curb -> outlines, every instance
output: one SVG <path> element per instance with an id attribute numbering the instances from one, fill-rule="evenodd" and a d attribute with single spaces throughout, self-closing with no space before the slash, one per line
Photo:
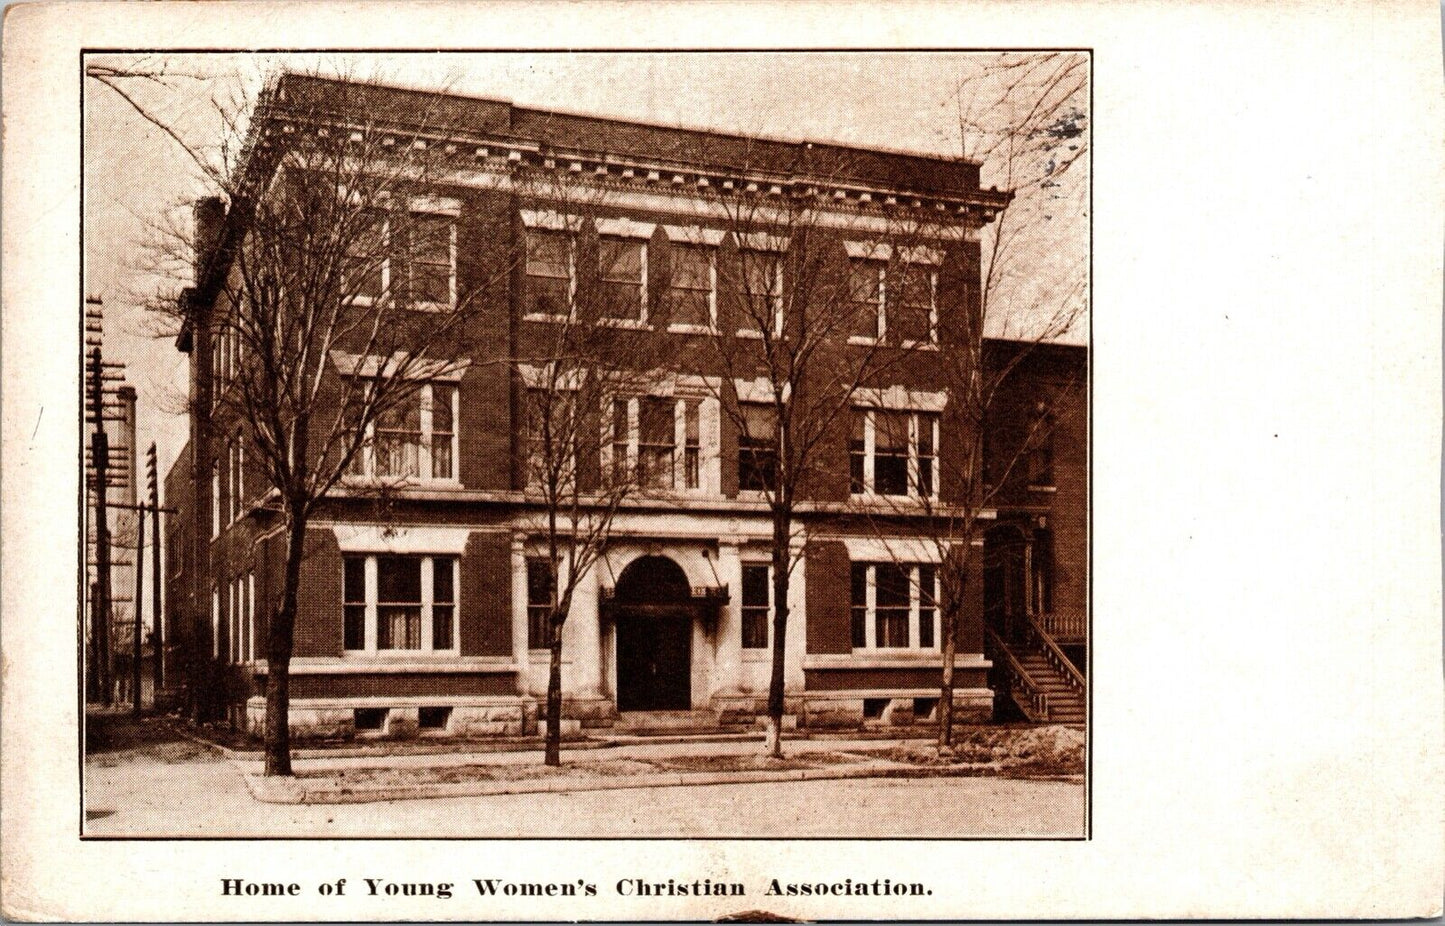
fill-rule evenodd
<path id="1" fill-rule="evenodd" d="M 871 762 L 861 766 L 773 771 L 681 773 L 673 772 L 610 778 L 560 778 L 504 781 L 486 781 L 346 788 L 309 788 L 295 778 L 272 778 L 243 772 L 246 787 L 257 801 L 278 804 L 342 804 L 437 798 L 598 791 L 705 785 L 786 782 L 881 777 L 917 777 L 911 767 L 888 763 Z"/>

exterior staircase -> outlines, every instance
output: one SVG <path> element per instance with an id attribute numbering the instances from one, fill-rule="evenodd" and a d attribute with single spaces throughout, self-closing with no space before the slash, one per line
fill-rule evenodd
<path id="1" fill-rule="evenodd" d="M 1048 633 L 1028 616 L 1019 619 L 1021 624 L 1007 641 L 991 630 L 987 635 L 996 670 L 995 685 L 1007 694 L 1023 714 L 1032 722 L 1084 724 L 1087 716 L 1086 685 L 1084 677 Z"/>

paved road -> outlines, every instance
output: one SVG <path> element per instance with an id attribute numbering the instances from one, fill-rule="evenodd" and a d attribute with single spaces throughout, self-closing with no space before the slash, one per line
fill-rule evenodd
<path id="1" fill-rule="evenodd" d="M 463 836 L 472 837 L 625 836 L 930 837 L 1080 835 L 1083 828 L 1085 797 L 1083 784 L 986 778 L 866 779 L 458 798 L 343 805 L 299 806 L 256 803 L 244 786 L 239 766 L 199 749 L 174 756 L 143 751 L 102 754 L 89 759 L 86 770 L 88 835 L 227 837 L 274 836 Z"/>

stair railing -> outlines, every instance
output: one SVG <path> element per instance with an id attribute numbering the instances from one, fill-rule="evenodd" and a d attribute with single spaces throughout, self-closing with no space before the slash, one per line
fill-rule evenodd
<path id="1" fill-rule="evenodd" d="M 1044 629 L 1032 615 L 1023 614 L 1025 638 L 1040 650 L 1051 666 L 1057 670 L 1063 681 L 1082 697 L 1086 690 L 1086 682 L 1082 675 L 1048 632 Z"/>
<path id="2" fill-rule="evenodd" d="M 1001 655 L 1008 677 L 1010 693 L 1016 698 L 1021 697 L 1028 701 L 1034 716 L 1029 719 L 1036 720 L 1049 720 L 1049 705 L 1048 696 L 1014 655 L 1008 646 L 992 628 L 986 629 L 987 638 L 992 645 L 992 656 L 996 661 Z"/>

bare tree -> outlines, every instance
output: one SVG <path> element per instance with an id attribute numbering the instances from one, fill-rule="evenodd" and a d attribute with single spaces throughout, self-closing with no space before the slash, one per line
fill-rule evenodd
<path id="1" fill-rule="evenodd" d="M 560 765 L 563 630 L 578 588 L 608 549 L 616 516 L 630 497 L 659 485 L 661 464 L 645 455 L 614 449 L 627 443 L 626 418 L 618 423 L 612 411 L 651 391 L 666 375 L 669 339 L 645 325 L 649 299 L 641 239 L 603 238 L 595 235 L 596 208 L 605 201 L 605 191 L 583 179 L 572 177 L 542 153 L 534 161 L 520 163 L 511 173 L 512 191 L 531 222 L 518 244 L 515 261 L 524 268 L 523 325 L 512 361 L 521 419 L 518 476 L 526 498 L 540 509 L 533 525 L 540 542 L 547 611 L 543 626 L 531 627 L 549 651 L 544 760 L 546 765 Z"/>
<path id="2" fill-rule="evenodd" d="M 943 494 L 917 484 L 907 498 L 870 517 L 877 533 L 911 535 L 937 563 L 942 664 L 938 743 L 941 749 L 952 747 L 956 642 L 984 517 L 1015 487 L 1022 472 L 1049 438 L 1056 411 L 1085 386 L 1081 376 L 1067 374 L 1045 383 L 1024 384 L 1021 373 L 1041 347 L 1069 333 L 1086 313 L 1088 259 L 1086 245 L 1089 63 L 1086 55 L 1067 53 L 1022 53 L 992 57 L 958 80 L 958 116 L 964 156 L 981 163 L 1013 197 L 981 235 L 980 278 L 977 304 L 943 332 L 941 350 L 930 361 L 947 396 L 945 416 L 960 442 L 936 458 Z M 997 430 L 998 422 L 1023 412 L 1024 420 L 1005 435 Z"/>
<path id="3" fill-rule="evenodd" d="M 937 228 L 935 218 L 905 205 L 889 210 L 882 227 L 852 228 L 828 202 L 833 190 L 848 182 L 853 164 L 846 152 L 834 148 L 828 157 L 793 166 L 790 176 L 776 185 L 756 184 L 720 200 L 728 235 L 736 244 L 736 258 L 719 277 L 718 337 L 707 339 L 719 377 L 719 406 L 739 437 L 739 491 L 756 493 L 766 504 L 771 522 L 772 652 L 766 723 L 766 751 L 780 757 L 785 703 L 785 664 L 792 576 L 807 540 L 796 514 L 799 502 L 838 493 L 841 475 L 821 463 L 837 449 L 839 428 L 859 389 L 881 384 L 937 335 L 937 318 L 928 304 L 890 334 L 879 329 L 866 290 L 885 284 L 879 276 L 861 280 L 847 258 L 844 239 L 870 239 L 901 255 L 931 239 Z M 889 286 L 899 287 L 904 261 L 879 261 Z"/>
<path id="4" fill-rule="evenodd" d="M 89 75 L 112 88 L 189 152 L 225 211 L 197 241 L 196 287 L 163 310 L 178 318 L 212 361 L 210 383 L 195 394 L 193 413 L 209 433 L 239 428 L 249 451 L 233 472 L 259 471 L 265 476 L 259 504 L 279 518 L 285 540 L 285 562 L 279 598 L 266 626 L 265 772 L 269 775 L 290 775 L 289 672 L 301 571 L 310 519 L 340 486 L 352 494 L 382 493 L 422 475 L 456 475 L 449 444 L 432 438 L 455 427 L 448 397 L 467 351 L 468 326 L 487 281 L 457 280 L 455 208 L 436 195 L 436 183 L 452 157 L 440 142 L 450 126 L 425 106 L 403 113 L 378 110 L 365 82 L 315 81 L 293 74 L 270 80 L 250 104 L 239 104 L 234 95 L 216 104 L 226 130 L 218 143 L 197 143 L 156 115 L 133 86 L 159 82 L 155 73 L 95 68 Z M 168 242 L 171 267 L 190 243 L 173 235 Z M 424 414 L 433 426 L 426 432 L 418 421 Z"/>

